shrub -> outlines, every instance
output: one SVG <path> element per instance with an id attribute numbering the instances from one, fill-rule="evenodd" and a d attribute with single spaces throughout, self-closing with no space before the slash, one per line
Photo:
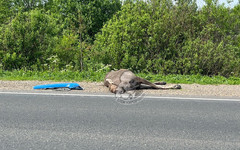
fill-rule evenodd
<path id="1" fill-rule="evenodd" d="M 122 8 L 103 28 L 101 32 L 96 36 L 96 40 L 94 46 L 94 51 L 98 54 L 96 59 L 105 64 L 111 64 L 113 68 L 129 68 L 136 72 L 149 72 L 167 74 L 193 74 L 230 76 L 231 75 L 239 75 L 240 69 L 239 24 L 240 24 L 239 17 L 239 5 L 232 9 L 228 8 L 223 5 L 218 5 L 211 1 L 200 10 L 194 1 L 180 1 L 175 5 L 169 0 L 163 0 L 161 1 L 152 1 L 148 2 L 140 1 L 125 4 Z"/>
<path id="2" fill-rule="evenodd" d="M 0 48 L 3 52 L 3 56 L 2 61 L 3 65 L 3 69 L 18 69 L 23 67 L 30 68 L 39 61 L 40 64 L 44 64 L 50 56 L 57 40 L 57 36 L 59 29 L 56 24 L 57 19 L 48 14 L 42 13 L 41 10 L 36 9 L 28 12 L 22 12 L 18 13 L 14 19 L 8 24 L 3 26 L 0 30 L 1 34 L 0 35 L 0 42 L 1 40 Z"/>

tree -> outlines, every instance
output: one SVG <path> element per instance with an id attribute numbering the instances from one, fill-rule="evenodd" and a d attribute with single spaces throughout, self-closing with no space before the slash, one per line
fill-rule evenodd
<path id="1" fill-rule="evenodd" d="M 55 6 L 54 10 L 62 15 L 62 18 L 65 28 L 73 28 L 74 30 L 79 29 L 80 24 L 79 23 L 79 13 L 80 13 L 86 28 L 85 29 L 85 33 L 82 34 L 82 40 L 86 40 L 92 42 L 94 39 L 96 33 L 99 32 L 105 22 L 109 20 L 116 12 L 120 10 L 121 6 L 121 4 L 120 0 L 111 0 L 113 1 L 105 0 L 56 0 L 55 2 Z"/>
<path id="2" fill-rule="evenodd" d="M 140 0 L 133 3 L 126 3 L 118 13 L 103 27 L 102 32 L 98 34 L 94 46 L 94 51 L 98 54 L 95 59 L 106 64 L 111 64 L 113 68 L 129 68 L 137 72 L 143 71 L 148 72 L 168 74 L 192 74 L 215 75 L 222 75 L 227 76 L 240 74 L 240 63 L 239 32 L 239 12 L 236 7 L 233 9 L 227 8 L 222 5 L 218 5 L 211 3 L 201 9 L 197 9 L 195 1 L 181 0 L 176 6 L 169 0 L 157 0 L 145 2 Z"/>
<path id="3" fill-rule="evenodd" d="M 16 12 L 21 10 L 22 11 L 27 11 L 32 10 L 36 8 L 43 8 L 44 4 L 47 3 L 47 0 L 9 0 L 11 1 L 12 9 Z"/>
<path id="4" fill-rule="evenodd" d="M 0 0 L 0 24 L 6 23 L 6 22 L 11 15 L 11 9 L 8 8 L 11 8 L 11 1 L 5 0 Z"/>
<path id="5" fill-rule="evenodd" d="M 0 48 L 6 56 L 10 55 L 9 59 L 12 59 L 11 55 L 16 55 L 16 61 L 18 65 L 13 66 L 9 66 L 7 62 L 11 60 L 6 60 L 2 61 L 4 69 L 18 69 L 24 67 L 30 69 L 34 65 L 38 65 L 38 68 L 45 63 L 47 63 L 47 58 L 51 56 L 53 47 L 54 47 L 58 38 L 57 36 L 60 30 L 59 26 L 57 24 L 57 18 L 55 18 L 49 14 L 45 14 L 42 10 L 36 9 L 28 12 L 19 12 L 16 17 L 12 19 L 10 23 L 3 26 L 0 31 L 0 42 L 1 40 Z"/>
<path id="6" fill-rule="evenodd" d="M 121 6 L 120 0 L 111 0 L 113 1 L 105 0 L 66 0 L 57 0 L 51 10 L 56 14 L 61 14 L 61 20 L 63 27 L 64 31 L 67 31 L 64 36 L 65 40 L 70 37 L 78 38 L 77 39 L 78 44 L 72 44 L 72 48 L 73 52 L 66 51 L 65 55 L 74 53 L 76 55 L 72 59 L 68 59 L 64 57 L 64 59 L 67 65 L 70 64 L 76 69 L 81 70 L 81 71 L 87 68 L 87 64 L 83 62 L 90 59 L 87 53 L 90 46 L 93 42 L 95 38 L 95 33 L 99 32 L 105 22 L 111 18 L 113 14 L 119 10 Z M 64 38 L 59 44 L 55 50 L 58 55 L 62 60 L 63 57 L 62 50 L 67 49 L 70 45 L 63 44 Z M 70 58 L 72 57 L 67 57 Z"/>
<path id="7" fill-rule="evenodd" d="M 89 58 L 85 52 L 90 48 L 97 32 L 99 32 L 105 22 L 111 18 L 113 14 L 119 10 L 121 6 L 120 0 L 43 0 L 0 0 L 0 19 L 1 23 L 0 30 L 0 57 L 2 65 L 4 69 L 16 69 L 24 67 L 31 69 L 31 68 L 44 69 L 43 64 L 48 65 L 56 59 L 63 59 L 53 66 L 63 69 L 67 65 L 71 64 L 74 68 L 83 70 L 84 66 L 83 62 Z"/>

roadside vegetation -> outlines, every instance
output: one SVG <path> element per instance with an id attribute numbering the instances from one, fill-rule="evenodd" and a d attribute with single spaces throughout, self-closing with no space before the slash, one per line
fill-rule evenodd
<path id="1" fill-rule="evenodd" d="M 0 71 L 0 80 L 35 80 L 44 81 L 48 80 L 52 81 L 56 81 L 61 82 L 59 81 L 72 82 L 103 82 L 105 76 L 107 72 L 107 70 L 101 70 L 96 72 L 94 71 L 82 71 L 84 72 L 76 71 L 42 71 L 20 70 L 14 70 L 12 71 Z M 194 84 L 194 83 L 203 85 L 207 84 L 220 85 L 218 84 L 235 85 L 239 85 L 240 83 L 240 78 L 238 77 L 228 77 L 228 78 L 221 76 L 214 76 L 192 75 L 182 75 L 172 74 L 166 75 L 147 73 L 140 73 L 136 75 L 140 77 L 141 77 L 153 82 L 158 81 L 164 81 L 168 83 Z"/>
<path id="2" fill-rule="evenodd" d="M 232 8 L 227 7 L 223 4 L 219 5 L 217 0 L 205 0 L 206 5 L 199 9 L 195 0 L 178 0 L 174 3 L 170 0 L 127 0 L 123 1 L 119 0 L 19 0 L 0 0 L 0 80 L 42 80 L 65 81 L 103 81 L 105 75 L 108 71 L 116 69 L 125 68 L 129 69 L 146 79 L 153 81 L 163 80 L 170 83 L 179 83 L 220 84 L 240 84 L 240 3 Z"/>

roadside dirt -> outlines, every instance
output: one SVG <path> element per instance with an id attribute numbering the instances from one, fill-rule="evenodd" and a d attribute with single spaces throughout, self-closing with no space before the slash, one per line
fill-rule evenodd
<path id="1" fill-rule="evenodd" d="M 147 95 L 166 96 L 189 96 L 200 97 L 198 96 L 205 97 L 221 97 L 236 98 L 240 98 L 240 85 L 209 85 L 189 84 L 181 84 L 182 88 L 181 90 L 144 90 L 144 91 Z M 0 80 L 0 91 L 34 91 L 32 87 L 36 85 L 47 84 L 58 83 L 60 82 L 42 81 L 4 81 Z M 84 90 L 80 91 L 74 91 L 76 93 L 91 93 L 106 94 L 106 93 L 110 94 L 110 93 L 107 88 L 103 86 L 103 83 L 95 82 L 77 82 L 80 86 L 84 88 Z"/>

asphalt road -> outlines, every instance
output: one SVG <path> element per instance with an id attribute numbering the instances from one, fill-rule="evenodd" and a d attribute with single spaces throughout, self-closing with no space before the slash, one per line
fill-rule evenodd
<path id="1" fill-rule="evenodd" d="M 217 101 L 194 99 L 146 98 L 142 101 L 133 105 L 122 105 L 116 102 L 113 97 L 84 96 L 70 95 L 65 96 L 61 95 L 10 94 L 0 94 L 0 150 L 140 150 L 144 149 L 149 150 L 226 150 L 240 150 L 240 101 L 227 101 L 223 100 Z"/>

